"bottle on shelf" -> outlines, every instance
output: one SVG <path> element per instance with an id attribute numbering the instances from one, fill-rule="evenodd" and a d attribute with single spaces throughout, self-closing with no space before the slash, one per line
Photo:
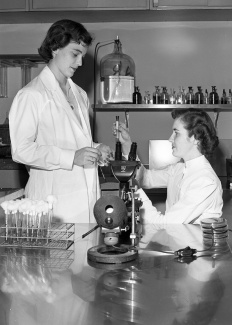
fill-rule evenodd
<path id="1" fill-rule="evenodd" d="M 174 89 L 172 88 L 170 89 L 169 102 L 171 104 L 176 104 L 176 93 Z"/>
<path id="2" fill-rule="evenodd" d="M 195 95 L 195 101 L 194 99 L 195 104 L 203 104 L 204 102 L 204 97 L 201 86 L 196 87 L 198 88 L 198 90 Z"/>
<path id="3" fill-rule="evenodd" d="M 160 104 L 160 91 L 159 86 L 155 86 L 155 91 L 153 93 L 153 104 Z"/>
<path id="4" fill-rule="evenodd" d="M 142 104 L 142 96 L 141 94 L 138 86 L 135 86 L 135 89 L 133 95 L 133 104 Z"/>
<path id="5" fill-rule="evenodd" d="M 223 92 L 221 98 L 221 104 L 227 104 L 227 97 L 225 89 L 223 89 Z"/>
<path id="6" fill-rule="evenodd" d="M 145 91 L 144 102 L 146 104 L 151 104 L 152 102 L 151 98 L 150 93 L 149 91 Z"/>
<path id="7" fill-rule="evenodd" d="M 212 86 L 212 92 L 210 92 L 209 99 L 209 104 L 219 104 L 219 98 L 216 88 L 216 86 Z"/>
<path id="8" fill-rule="evenodd" d="M 179 87 L 179 91 L 176 96 L 176 103 L 179 104 L 185 104 L 186 100 L 185 95 L 185 91 L 183 87 Z"/>
<path id="9" fill-rule="evenodd" d="M 194 98 L 193 87 L 189 86 L 191 87 L 187 87 L 189 88 L 187 95 L 186 93 L 186 104 L 194 104 Z"/>
<path id="10" fill-rule="evenodd" d="M 232 96 L 231 89 L 229 89 L 229 93 L 227 97 L 227 104 L 232 104 Z"/>
<path id="11" fill-rule="evenodd" d="M 205 89 L 204 97 L 203 102 L 204 100 L 204 104 L 209 104 L 209 100 L 208 91 L 209 90 Z"/>
<path id="12" fill-rule="evenodd" d="M 167 91 L 167 87 L 164 87 L 163 85 L 162 90 L 160 97 L 160 103 L 163 104 L 169 104 L 169 95 Z"/>
<path id="13" fill-rule="evenodd" d="M 128 161 L 134 161 L 136 160 L 137 152 L 137 144 L 136 142 L 132 142 L 130 150 L 128 157 Z"/>

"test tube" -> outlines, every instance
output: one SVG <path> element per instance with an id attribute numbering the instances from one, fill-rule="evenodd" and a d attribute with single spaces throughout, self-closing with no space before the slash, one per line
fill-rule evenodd
<path id="1" fill-rule="evenodd" d="M 119 116 L 116 116 L 116 141 L 119 141 L 119 132 L 118 130 L 119 126 Z"/>

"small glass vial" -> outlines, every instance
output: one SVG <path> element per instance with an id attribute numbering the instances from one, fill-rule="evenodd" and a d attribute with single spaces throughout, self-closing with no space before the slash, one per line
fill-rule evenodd
<path id="1" fill-rule="evenodd" d="M 153 104 L 160 104 L 160 91 L 159 86 L 155 86 L 155 90 L 153 94 Z"/>
<path id="2" fill-rule="evenodd" d="M 209 104 L 219 104 L 219 98 L 218 94 L 216 90 L 216 86 L 212 86 L 212 91 L 209 96 Z"/>

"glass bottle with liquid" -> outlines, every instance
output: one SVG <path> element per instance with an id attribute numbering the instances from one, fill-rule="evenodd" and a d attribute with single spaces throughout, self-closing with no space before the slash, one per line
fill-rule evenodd
<path id="1" fill-rule="evenodd" d="M 133 94 L 133 104 L 141 104 L 142 102 L 142 96 L 141 94 L 138 86 L 135 86 L 135 90 Z"/>
<path id="2" fill-rule="evenodd" d="M 221 98 L 221 104 L 227 104 L 227 97 L 225 89 L 223 89 L 223 92 Z"/>
<path id="3" fill-rule="evenodd" d="M 163 104 L 169 104 L 169 95 L 167 91 L 167 87 L 164 87 L 163 85 L 162 90 L 160 97 L 160 103 Z"/>
<path id="4" fill-rule="evenodd" d="M 160 104 L 160 91 L 159 86 L 155 86 L 155 91 L 153 93 L 153 104 Z"/>
<path id="5" fill-rule="evenodd" d="M 203 104 L 204 102 L 204 97 L 201 86 L 196 87 L 198 88 L 198 90 L 195 95 L 195 104 Z"/>
<path id="6" fill-rule="evenodd" d="M 185 104 L 185 95 L 184 88 L 180 87 L 179 86 L 179 91 L 176 96 L 176 103 L 179 104 Z"/>
<path id="7" fill-rule="evenodd" d="M 152 100 L 151 99 L 150 92 L 149 91 L 145 91 L 144 102 L 146 104 L 151 104 Z"/>
<path id="8" fill-rule="evenodd" d="M 209 90 L 205 89 L 204 98 L 204 104 L 209 104 L 209 100 L 208 91 Z"/>
<path id="9" fill-rule="evenodd" d="M 193 87 L 190 86 L 187 94 L 186 95 L 186 104 L 194 104 L 194 96 Z"/>
<path id="10" fill-rule="evenodd" d="M 209 99 L 209 104 L 219 104 L 219 98 L 216 88 L 216 86 L 212 86 L 212 91 L 210 92 Z"/>
<path id="11" fill-rule="evenodd" d="M 169 101 L 170 104 L 176 104 L 176 94 L 175 90 L 171 88 L 170 90 Z"/>
<path id="12" fill-rule="evenodd" d="M 227 99 L 227 104 L 232 104 L 232 96 L 231 89 L 229 89 L 229 93 Z"/>

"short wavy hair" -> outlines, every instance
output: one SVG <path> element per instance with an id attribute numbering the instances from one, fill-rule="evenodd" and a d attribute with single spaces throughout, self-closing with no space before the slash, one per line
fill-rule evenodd
<path id="1" fill-rule="evenodd" d="M 183 121 L 185 129 L 186 129 L 190 138 L 193 134 L 198 143 L 198 148 L 201 153 L 207 157 L 210 157 L 215 149 L 219 145 L 219 141 L 216 130 L 212 121 L 209 115 L 203 110 L 190 108 L 191 109 L 177 109 L 172 111 L 172 117 L 175 119 L 180 119 Z"/>
<path id="2" fill-rule="evenodd" d="M 93 39 L 89 32 L 85 28 L 82 24 L 68 19 L 63 19 L 65 20 L 60 20 L 54 23 L 49 29 L 44 40 L 43 41 L 38 51 L 40 55 L 45 61 L 46 63 L 50 61 L 53 57 L 52 52 L 60 48 L 64 48 L 66 46 L 72 41 L 79 43 L 84 43 L 81 45 L 87 46 L 91 45 Z"/>

